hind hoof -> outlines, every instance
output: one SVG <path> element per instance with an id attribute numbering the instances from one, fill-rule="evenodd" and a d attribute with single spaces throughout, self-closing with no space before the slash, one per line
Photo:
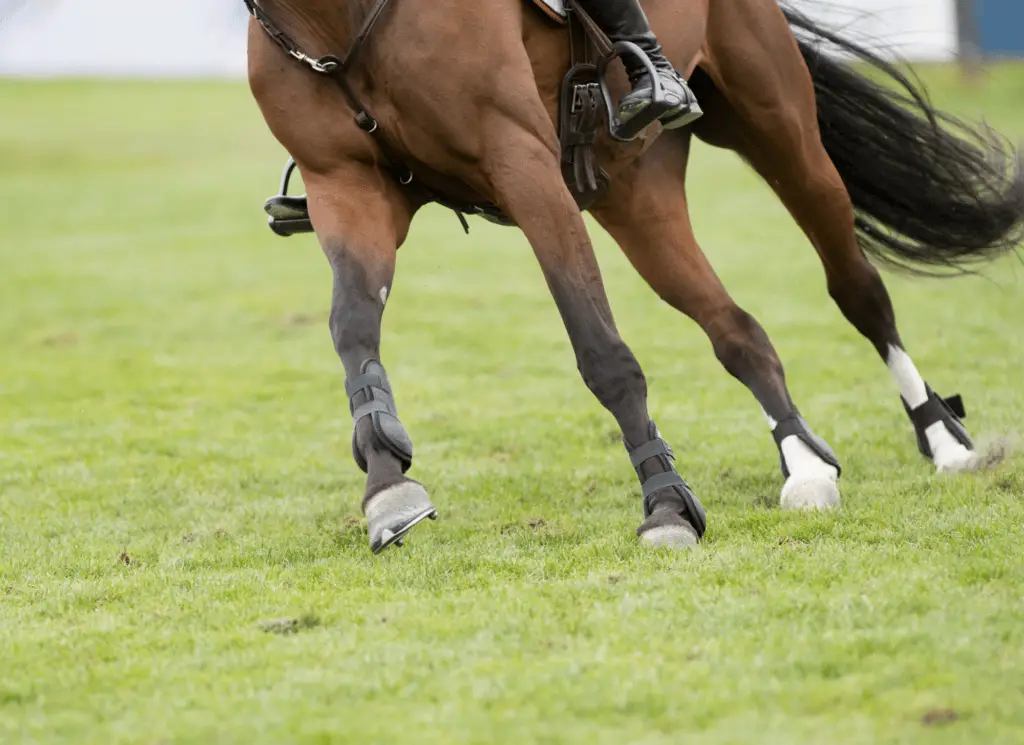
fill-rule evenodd
<path id="1" fill-rule="evenodd" d="M 840 503 L 840 495 L 836 481 L 826 477 L 790 477 L 784 486 L 781 495 L 781 505 L 782 509 L 807 510 L 823 510 L 837 508 Z"/>
<path id="2" fill-rule="evenodd" d="M 415 482 L 407 481 L 383 490 L 369 499 L 364 506 L 364 512 L 368 521 L 370 547 L 374 554 L 378 554 L 393 545 L 402 546 L 406 535 L 417 525 L 427 519 L 436 519 L 437 512 L 423 486 Z"/>

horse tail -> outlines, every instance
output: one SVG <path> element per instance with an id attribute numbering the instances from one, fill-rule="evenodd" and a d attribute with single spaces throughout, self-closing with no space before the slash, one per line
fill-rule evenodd
<path id="1" fill-rule="evenodd" d="M 854 206 L 856 231 L 861 248 L 871 256 L 910 272 L 921 274 L 947 274 L 951 269 L 962 273 L 975 263 L 991 260 L 1018 247 L 1024 237 L 1024 156 L 986 125 L 973 126 L 933 107 L 922 84 L 870 49 L 822 27 L 800 13 L 784 7 L 786 18 L 798 37 L 799 47 L 813 77 L 822 142 L 847 187 Z M 873 69 L 873 78 L 822 50 L 828 45 Z M 874 81 L 879 77 L 888 80 L 889 86 Z"/>

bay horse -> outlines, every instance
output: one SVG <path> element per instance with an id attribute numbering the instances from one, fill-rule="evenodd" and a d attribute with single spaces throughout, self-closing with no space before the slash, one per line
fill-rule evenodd
<path id="1" fill-rule="evenodd" d="M 412 441 L 402 425 L 380 355 L 381 319 L 391 290 L 397 255 L 417 211 L 427 200 L 393 176 L 396 157 L 434 191 L 458 200 L 496 205 L 526 234 L 564 321 L 584 382 L 616 420 L 642 488 L 644 518 L 636 534 L 650 545 L 694 546 L 706 531 L 705 511 L 674 465 L 674 455 L 651 419 L 643 370 L 617 331 L 581 212 L 562 176 L 557 125 L 560 83 L 569 66 L 568 34 L 525 0 L 389 0 L 246 0 L 295 45 L 290 56 L 262 22 L 250 21 L 248 43 L 250 88 L 272 133 L 296 161 L 307 191 L 309 219 L 335 276 L 329 328 L 343 367 L 354 420 L 352 455 L 368 476 L 362 504 L 374 553 L 400 542 L 412 527 L 437 513 L 424 487 L 406 475 L 412 461 Z M 870 342 L 888 367 L 913 426 L 920 452 L 941 472 L 972 468 L 980 459 L 961 420 L 965 413 L 959 397 L 942 399 L 925 383 L 905 349 L 885 285 L 868 256 L 914 271 L 949 274 L 1015 250 L 1024 227 L 1024 172 L 1021 155 L 987 128 L 973 127 L 933 108 L 918 83 L 876 53 L 771 0 L 646 0 L 645 9 L 672 63 L 689 78 L 706 115 L 689 129 L 662 132 L 655 126 L 630 144 L 604 136 L 596 146 L 610 188 L 590 210 L 659 297 L 701 325 L 723 367 L 750 390 L 764 414 L 779 450 L 784 481 L 782 507 L 823 509 L 839 504 L 840 461 L 803 419 L 787 388 L 783 367 L 763 327 L 732 300 L 697 244 L 688 214 L 685 178 L 692 137 L 737 152 L 773 189 L 814 246 L 825 270 L 828 291 L 849 322 Z M 317 59 L 351 45 L 371 14 L 380 15 L 343 80 L 313 73 Z M 372 127 L 352 117 L 353 92 L 374 114 Z M 617 95 L 627 84 L 621 72 L 612 80 Z M 849 57 L 875 69 L 850 66 Z"/>

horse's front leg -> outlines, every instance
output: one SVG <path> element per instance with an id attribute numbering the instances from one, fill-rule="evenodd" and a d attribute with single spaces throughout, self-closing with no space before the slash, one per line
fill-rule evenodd
<path id="1" fill-rule="evenodd" d="M 705 513 L 698 500 L 673 466 L 674 454 L 648 415 L 646 381 L 638 362 L 618 334 L 603 285 L 598 265 L 581 215 L 560 174 L 557 144 L 508 121 L 499 130 L 489 133 L 490 148 L 485 167 L 499 203 L 523 230 L 534 250 L 572 342 L 580 374 L 592 392 L 615 417 L 621 429 L 632 464 L 642 484 L 644 519 L 636 534 L 646 542 L 658 545 L 686 546 L 694 544 L 705 531 Z"/>
<path id="2" fill-rule="evenodd" d="M 362 508 L 368 522 L 371 549 L 376 553 L 400 541 L 417 523 L 437 515 L 424 487 L 404 476 L 412 462 L 412 441 L 398 417 L 394 394 L 382 363 L 380 353 L 381 319 L 391 290 L 398 246 L 404 241 L 414 210 L 391 182 L 369 166 L 352 163 L 323 174 L 303 174 L 308 191 L 311 219 L 335 277 L 329 325 L 335 348 L 346 372 L 346 389 L 354 422 L 352 453 L 359 467 L 368 474 Z"/>

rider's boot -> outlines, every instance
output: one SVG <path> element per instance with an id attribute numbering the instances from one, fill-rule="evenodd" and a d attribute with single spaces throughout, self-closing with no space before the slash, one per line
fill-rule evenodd
<path id="1" fill-rule="evenodd" d="M 661 47 L 651 29 L 647 18 L 638 0 L 579 0 L 580 4 L 613 42 L 627 41 L 635 44 L 647 54 L 656 69 L 670 109 L 658 118 L 666 129 L 675 129 L 693 122 L 703 114 L 695 96 L 684 79 L 664 56 Z M 652 104 L 654 92 L 652 81 L 645 65 L 633 55 L 623 55 L 623 61 L 633 90 L 621 100 L 618 113 L 621 123 L 628 122 Z"/>

